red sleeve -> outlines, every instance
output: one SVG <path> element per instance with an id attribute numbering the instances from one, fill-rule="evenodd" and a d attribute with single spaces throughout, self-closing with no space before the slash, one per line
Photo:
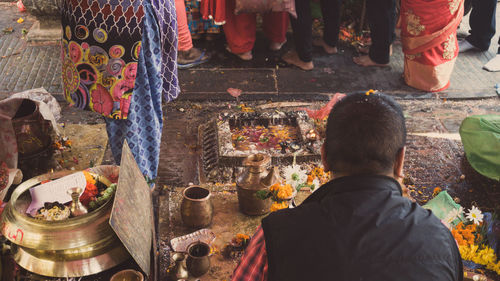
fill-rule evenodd
<path id="1" fill-rule="evenodd" d="M 251 240 L 240 263 L 233 273 L 231 281 L 267 281 L 268 266 L 266 248 L 264 235 L 263 230 L 260 225 L 259 227 L 254 235 Z"/>

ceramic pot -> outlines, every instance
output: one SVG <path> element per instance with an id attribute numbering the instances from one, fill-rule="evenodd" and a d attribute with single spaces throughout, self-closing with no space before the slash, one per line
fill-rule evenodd
<path id="1" fill-rule="evenodd" d="M 188 256 L 186 262 L 187 268 L 189 273 L 194 277 L 199 277 L 205 274 L 210 268 L 210 246 L 203 242 L 196 242 L 188 246 L 187 250 Z"/>
<path id="2" fill-rule="evenodd" d="M 213 216 L 213 207 L 210 198 L 211 194 L 209 190 L 200 186 L 191 186 L 184 189 L 183 193 L 183 197 L 181 205 L 181 214 L 182 220 L 185 226 L 193 228 L 202 228 L 207 226 L 211 224 Z"/>

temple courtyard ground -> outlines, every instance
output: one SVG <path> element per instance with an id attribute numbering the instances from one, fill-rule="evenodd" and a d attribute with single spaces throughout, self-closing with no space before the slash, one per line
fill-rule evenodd
<path id="1" fill-rule="evenodd" d="M 216 235 L 211 269 L 201 280 L 228 280 L 238 260 L 238 254 L 227 258 L 222 255 L 222 249 L 238 232 L 252 236 L 262 217 L 248 217 L 239 212 L 235 186 L 232 180 L 206 181 L 200 166 L 202 148 L 199 137 L 200 126 L 217 120 L 225 114 L 243 114 L 241 104 L 256 112 L 297 111 L 303 108 L 320 109 L 336 92 L 351 93 L 374 89 L 392 95 L 403 107 L 409 132 L 406 172 L 411 194 L 421 205 L 428 201 L 436 187 L 446 190 L 461 205 L 469 207 L 474 204 L 484 211 L 492 211 L 500 208 L 500 185 L 477 174 L 466 161 L 458 130 L 464 117 L 479 114 L 500 114 L 500 100 L 495 85 L 500 82 L 500 73 L 488 72 L 480 68 L 494 55 L 498 34 L 488 52 L 459 54 L 450 89 L 438 94 L 421 92 L 406 86 L 401 77 L 403 65 L 400 43 L 396 40 L 389 68 L 362 68 L 353 64 L 351 57 L 356 53 L 350 46 L 342 46 L 338 55 L 328 56 L 316 49 L 314 55 L 315 70 L 307 72 L 288 66 L 278 58 L 284 51 L 275 53 L 267 51 L 265 38 L 259 33 L 253 61 L 243 63 L 224 51 L 223 37 L 214 42 L 194 42 L 197 46 L 205 48 L 213 55 L 211 61 L 197 68 L 178 71 L 182 92 L 177 101 L 164 105 L 165 124 L 163 132 L 159 177 L 154 197 L 158 231 L 158 280 L 165 280 L 171 252 L 168 246 L 171 239 L 194 231 L 183 226 L 180 216 L 181 191 L 190 184 L 203 184 L 211 189 L 214 208 L 214 218 L 211 228 Z M 74 109 L 64 101 L 60 76 L 61 63 L 58 42 L 26 42 L 25 34 L 35 20 L 29 16 L 18 12 L 16 7 L 10 3 L 0 2 L 0 77 L 0 100 L 13 93 L 43 87 L 58 100 L 62 108 L 62 117 L 58 122 L 64 125 L 67 136 L 72 139 L 80 161 L 66 164 L 81 168 L 92 165 L 113 163 L 102 118 L 95 114 Z M 239 88 L 243 93 L 237 100 L 227 93 L 228 88 Z M 465 18 L 459 34 L 465 34 L 469 26 Z M 310 191 L 300 191 L 298 197 L 299 202 L 309 195 Z M 16 23 L 22 16 L 24 23 Z M 97 145 L 91 139 L 100 139 Z"/>

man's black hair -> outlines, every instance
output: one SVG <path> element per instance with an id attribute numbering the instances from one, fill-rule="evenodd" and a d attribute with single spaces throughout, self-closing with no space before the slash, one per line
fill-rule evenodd
<path id="1" fill-rule="evenodd" d="M 352 175 L 359 174 L 386 174 L 392 172 L 397 153 L 404 147 L 406 140 L 406 132 L 405 119 L 400 106 L 391 98 L 383 94 L 375 93 L 368 95 L 360 93 L 358 94 L 350 94 L 335 104 L 330 113 L 327 124 L 325 145 L 326 159 L 333 173 L 338 172 Z"/>

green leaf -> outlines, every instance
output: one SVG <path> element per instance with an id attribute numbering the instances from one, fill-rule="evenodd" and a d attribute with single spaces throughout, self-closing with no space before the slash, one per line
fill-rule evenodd
<path id="1" fill-rule="evenodd" d="M 260 190 L 255 193 L 256 197 L 262 200 L 266 200 L 267 198 L 271 197 L 271 192 L 270 192 L 267 190 Z"/>
<path id="2" fill-rule="evenodd" d="M 269 141 L 269 138 L 267 137 L 262 137 L 258 140 L 262 143 L 265 143 Z"/>
<path id="3" fill-rule="evenodd" d="M 302 189 L 304 187 L 308 187 L 307 183 L 301 183 L 303 184 L 299 184 L 296 188 L 297 191 L 301 191 L 299 190 Z"/>

